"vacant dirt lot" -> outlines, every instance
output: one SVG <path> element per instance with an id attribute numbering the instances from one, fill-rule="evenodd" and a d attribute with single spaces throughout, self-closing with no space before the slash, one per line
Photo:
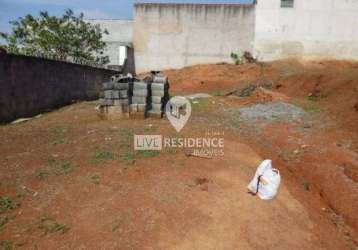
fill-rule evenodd
<path id="1" fill-rule="evenodd" d="M 24 123 L 0 126 L 0 249 L 243 249 L 357 249 L 358 209 L 358 113 L 355 106 L 358 102 L 358 63 L 335 61 L 311 62 L 283 61 L 259 65 L 202 65 L 166 72 L 171 82 L 171 95 L 182 95 L 202 92 L 213 94 L 212 98 L 192 100 L 193 113 L 186 127 L 178 134 L 166 119 L 131 120 L 127 119 L 102 120 L 95 113 L 96 102 L 84 102 L 65 107 Z M 165 149 L 159 152 L 147 151 L 140 152 L 133 149 L 133 134 L 159 134 L 172 137 L 201 137 L 217 135 L 225 138 L 224 155 L 211 158 L 187 157 L 182 149 Z M 246 187 L 260 162 L 267 158 L 272 159 L 276 168 L 280 169 L 282 180 L 279 195 L 273 201 L 263 201 L 246 193 Z"/>

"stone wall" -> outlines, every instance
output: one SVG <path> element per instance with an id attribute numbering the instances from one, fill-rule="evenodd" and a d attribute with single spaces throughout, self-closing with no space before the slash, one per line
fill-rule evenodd
<path id="1" fill-rule="evenodd" d="M 31 57 L 5 54 L 0 54 L 0 123 L 4 122 L 8 122 L 21 117 L 28 117 L 66 105 L 78 100 L 93 100 L 97 98 L 101 87 L 101 83 L 109 80 L 111 76 L 118 72 L 74 64 Z"/>
<path id="2" fill-rule="evenodd" d="M 152 70 L 160 70 L 174 68 L 180 68 L 191 65 L 205 63 L 232 62 L 230 55 L 233 52 L 252 51 L 253 47 L 255 24 L 255 9 L 253 4 L 175 4 L 135 3 L 134 39 L 135 59 L 137 73 Z"/>

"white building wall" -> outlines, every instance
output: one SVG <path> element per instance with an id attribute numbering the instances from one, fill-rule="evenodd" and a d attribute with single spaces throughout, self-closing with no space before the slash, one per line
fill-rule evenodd
<path id="1" fill-rule="evenodd" d="M 234 52 L 252 51 L 253 47 L 255 12 L 254 5 L 223 4 L 156 4 L 152 3 L 144 4 L 135 4 L 134 41 L 135 57 L 136 73 L 153 70 L 159 70 L 177 68 L 198 64 L 225 62 L 233 62 L 229 55 Z"/>
<path id="2" fill-rule="evenodd" d="M 354 59 L 358 59 L 358 0 L 295 0 L 294 8 L 280 8 L 281 0 L 259 0 L 256 9 L 255 36 L 254 50 L 261 60 L 272 60 L 290 57 L 321 58 Z"/>
<path id="3" fill-rule="evenodd" d="M 99 24 L 102 29 L 107 29 L 109 34 L 103 36 L 103 41 L 105 41 L 107 45 L 103 55 L 109 56 L 110 61 L 109 65 L 120 65 L 120 46 L 128 46 L 132 47 L 133 35 L 133 20 L 104 19 L 92 19 L 87 21 L 93 24 Z"/>

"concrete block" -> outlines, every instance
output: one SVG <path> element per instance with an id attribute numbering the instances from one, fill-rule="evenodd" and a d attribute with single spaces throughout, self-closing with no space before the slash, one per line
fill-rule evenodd
<path id="1" fill-rule="evenodd" d="M 133 96 L 137 96 L 146 97 L 148 96 L 148 90 L 146 89 L 134 89 L 133 92 Z"/>
<path id="2" fill-rule="evenodd" d="M 105 99 L 104 105 L 107 106 L 112 106 L 114 103 L 115 102 L 111 99 Z"/>
<path id="3" fill-rule="evenodd" d="M 152 90 L 152 96 L 163 97 L 167 95 L 165 94 L 167 94 L 165 90 Z"/>
<path id="4" fill-rule="evenodd" d="M 129 89 L 129 83 L 127 82 L 115 82 L 117 83 L 113 83 L 113 88 L 117 90 L 125 90 Z"/>
<path id="5" fill-rule="evenodd" d="M 159 111 L 150 110 L 148 111 L 148 115 L 149 117 L 158 118 L 163 118 L 164 114 L 163 112 Z"/>
<path id="6" fill-rule="evenodd" d="M 119 99 L 120 97 L 119 91 L 117 90 L 112 90 L 112 99 Z"/>
<path id="7" fill-rule="evenodd" d="M 162 83 L 164 84 L 168 82 L 168 80 L 167 76 L 161 75 L 155 75 L 153 78 L 153 83 Z"/>
<path id="8" fill-rule="evenodd" d="M 137 104 L 146 104 L 147 102 L 147 97 L 143 97 L 133 96 L 132 99 L 132 103 Z"/>
<path id="9" fill-rule="evenodd" d="M 146 110 L 147 105 L 145 104 L 137 104 L 137 108 L 138 112 L 145 112 Z"/>
<path id="10" fill-rule="evenodd" d="M 155 104 L 161 104 L 164 100 L 164 98 L 160 96 L 152 96 L 151 98 L 151 102 Z"/>
<path id="11" fill-rule="evenodd" d="M 149 84 L 142 82 L 134 82 L 133 85 L 133 89 L 135 90 L 148 89 L 149 85 Z"/>
<path id="12" fill-rule="evenodd" d="M 129 108 L 130 113 L 134 113 L 138 112 L 138 104 L 131 104 L 130 103 Z"/>
<path id="13" fill-rule="evenodd" d="M 120 90 L 119 92 L 119 96 L 121 99 L 128 98 L 128 91 L 126 90 Z"/>
<path id="14" fill-rule="evenodd" d="M 152 83 L 151 85 L 151 89 L 152 91 L 157 90 L 163 90 L 167 91 L 169 89 L 169 85 L 168 84 L 156 83 Z"/>
<path id="15" fill-rule="evenodd" d="M 129 101 L 128 103 L 128 99 L 119 99 L 117 100 L 113 100 L 113 105 L 118 106 L 124 105 L 128 105 Z"/>
<path id="16" fill-rule="evenodd" d="M 104 98 L 107 99 L 114 99 L 116 94 L 112 93 L 115 91 L 111 90 L 105 90 L 104 93 Z M 117 93 L 118 98 L 117 96 L 118 99 L 119 97 L 119 93 Z"/>
<path id="17" fill-rule="evenodd" d="M 151 110 L 156 111 L 161 111 L 163 107 L 163 105 L 161 104 L 156 104 L 152 103 L 151 106 L 152 107 Z"/>
<path id="18" fill-rule="evenodd" d="M 103 91 L 104 90 L 109 90 L 113 89 L 114 83 L 112 82 L 106 82 L 102 84 Z"/>

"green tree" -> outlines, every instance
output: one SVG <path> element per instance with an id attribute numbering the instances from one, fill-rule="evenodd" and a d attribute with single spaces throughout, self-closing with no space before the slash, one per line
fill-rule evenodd
<path id="1" fill-rule="evenodd" d="M 98 25 L 94 25 L 85 21 L 83 13 L 76 15 L 69 8 L 61 17 L 51 16 L 46 12 L 40 12 L 39 16 L 35 17 L 30 14 L 9 23 L 12 25 L 12 33 L 4 33 L 0 32 L 0 36 L 5 39 L 6 43 L 5 47 L 9 53 L 30 55 L 50 58 L 60 60 L 67 60 L 79 63 L 89 62 L 93 63 L 104 64 L 108 63 L 108 56 L 103 56 L 103 52 L 106 45 L 102 38 L 103 34 L 108 34 L 108 30 L 102 30 Z"/>

